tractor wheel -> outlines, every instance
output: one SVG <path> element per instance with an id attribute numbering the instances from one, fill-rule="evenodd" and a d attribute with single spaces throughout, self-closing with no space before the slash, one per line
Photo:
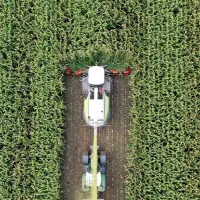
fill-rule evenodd
<path id="1" fill-rule="evenodd" d="M 88 165 L 89 163 L 89 159 L 88 152 L 84 152 L 83 155 L 83 165 Z"/>
<path id="2" fill-rule="evenodd" d="M 101 151 L 100 154 L 100 163 L 102 166 L 106 166 L 106 152 L 105 151 Z"/>

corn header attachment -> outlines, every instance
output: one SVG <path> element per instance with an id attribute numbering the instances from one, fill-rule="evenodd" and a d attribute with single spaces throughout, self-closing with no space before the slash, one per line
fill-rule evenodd
<path id="1" fill-rule="evenodd" d="M 122 72 L 117 71 L 119 70 L 112 70 L 112 69 L 110 70 L 106 70 L 109 72 L 109 76 L 126 76 L 130 75 L 131 71 L 131 68 L 129 67 L 127 68 Z M 85 74 L 83 73 L 87 70 L 73 70 L 68 66 L 66 66 L 66 69 L 65 74 L 68 76 L 81 76 Z M 103 66 L 104 68 L 107 66 Z"/>

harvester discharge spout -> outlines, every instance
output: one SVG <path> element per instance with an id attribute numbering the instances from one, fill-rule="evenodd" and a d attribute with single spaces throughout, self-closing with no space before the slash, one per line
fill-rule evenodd
<path id="1" fill-rule="evenodd" d="M 97 135 L 97 126 L 94 126 L 94 136 Z"/>

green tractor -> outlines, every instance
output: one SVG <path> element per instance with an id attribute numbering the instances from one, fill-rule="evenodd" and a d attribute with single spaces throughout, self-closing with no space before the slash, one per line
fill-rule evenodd
<path id="1" fill-rule="evenodd" d="M 84 173 L 82 176 L 82 190 L 85 192 L 89 192 L 91 188 L 93 182 L 92 169 L 91 170 L 92 162 L 92 146 L 90 146 L 90 150 L 89 152 L 85 152 L 84 151 L 83 156 Z M 99 151 L 99 146 L 97 146 L 98 154 L 98 158 L 97 175 L 97 188 L 98 192 L 105 192 L 106 188 L 106 152 L 104 151 Z"/>

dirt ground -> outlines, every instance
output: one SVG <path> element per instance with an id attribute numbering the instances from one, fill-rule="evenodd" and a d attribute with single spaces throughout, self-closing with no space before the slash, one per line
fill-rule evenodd
<path id="1" fill-rule="evenodd" d="M 99 193 L 99 198 L 103 198 L 105 200 L 125 200 L 125 193 L 124 182 L 125 172 L 124 168 L 125 160 L 125 153 L 128 141 L 128 133 L 130 121 L 129 110 L 130 102 L 128 98 L 129 94 L 128 77 L 115 77 L 113 80 L 113 94 L 111 98 L 111 117 L 108 126 L 98 129 L 98 144 L 101 150 L 106 151 L 107 155 L 107 166 L 106 170 L 107 188 L 105 193 Z M 92 145 L 93 139 L 93 129 L 85 125 L 83 118 L 83 99 L 81 91 L 81 84 L 80 77 L 67 77 L 65 82 L 66 86 L 66 95 L 67 113 L 66 130 L 64 134 L 65 144 L 64 162 L 62 176 L 62 189 L 63 193 L 62 200 L 81 200 L 85 198 L 89 198 L 88 193 L 82 192 L 81 181 L 83 172 L 82 153 L 89 150 L 89 146 Z"/>

